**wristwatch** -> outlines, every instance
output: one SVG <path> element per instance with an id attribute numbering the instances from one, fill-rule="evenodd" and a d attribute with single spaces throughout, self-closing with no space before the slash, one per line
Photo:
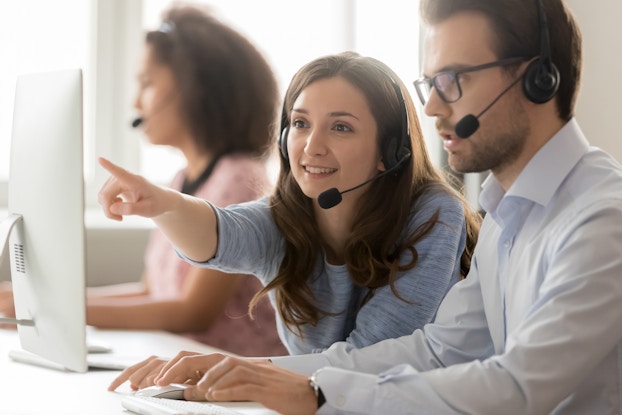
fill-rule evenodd
<path id="1" fill-rule="evenodd" d="M 324 395 L 316 380 L 316 373 L 313 373 L 308 379 L 309 385 L 313 390 L 315 394 L 317 401 L 317 408 L 319 409 L 322 405 L 326 403 L 326 400 Z"/>

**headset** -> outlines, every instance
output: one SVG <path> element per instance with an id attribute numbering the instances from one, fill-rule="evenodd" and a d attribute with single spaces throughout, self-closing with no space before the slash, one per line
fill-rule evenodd
<path id="1" fill-rule="evenodd" d="M 391 136 L 381 141 L 381 154 L 383 163 L 386 171 L 390 170 L 395 173 L 411 155 L 411 147 L 407 108 L 401 90 L 399 86 L 392 77 L 387 74 L 395 91 L 401 111 L 401 131 L 399 136 Z M 281 119 L 281 133 L 279 137 L 279 145 L 280 151 L 284 159 L 288 160 L 287 140 L 289 132 L 289 125 L 286 110 L 284 103 Z"/>
<path id="2" fill-rule="evenodd" d="M 522 84 L 524 93 L 527 98 L 534 103 L 541 104 L 549 101 L 554 97 L 559 87 L 560 81 L 559 71 L 552 61 L 550 54 L 550 45 L 548 24 L 544 7 L 542 0 L 536 0 L 536 6 L 538 10 L 540 35 L 540 56 L 529 64 L 525 71 Z"/>
<path id="3" fill-rule="evenodd" d="M 555 95 L 559 87 L 560 77 L 558 69 L 552 62 L 550 55 L 550 49 L 548 25 L 542 0 L 536 0 L 536 6 L 539 17 L 540 43 L 540 55 L 531 62 L 527 67 L 522 77 L 522 82 L 523 92 L 527 99 L 537 104 L 542 104 L 551 100 Z M 477 131 L 480 125 L 479 118 L 483 115 L 504 95 L 517 83 L 521 80 L 520 76 L 505 89 L 489 104 L 477 115 L 471 114 L 466 115 L 456 123 L 455 132 L 457 136 L 464 139 L 468 138 Z"/>

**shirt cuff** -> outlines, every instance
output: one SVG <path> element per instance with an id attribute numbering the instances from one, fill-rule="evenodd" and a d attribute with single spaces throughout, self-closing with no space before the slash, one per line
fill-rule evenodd
<path id="1" fill-rule="evenodd" d="M 293 372 L 307 376 L 309 376 L 319 369 L 330 365 L 328 359 L 321 354 L 309 354 L 305 355 L 272 357 L 270 359 L 272 363 L 280 367 Z"/>
<path id="2" fill-rule="evenodd" d="M 378 382 L 377 376 L 370 374 L 355 373 L 342 369 L 330 367 L 326 367 L 315 372 L 314 379 L 316 383 L 323 393 L 327 402 L 319 408 L 315 415 L 322 415 L 338 413 L 371 413 L 369 408 L 373 408 L 375 396 L 375 388 Z"/>

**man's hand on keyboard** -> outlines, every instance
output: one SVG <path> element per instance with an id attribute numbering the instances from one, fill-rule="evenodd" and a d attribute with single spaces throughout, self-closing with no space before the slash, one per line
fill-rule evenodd
<path id="1" fill-rule="evenodd" d="M 219 363 L 211 365 L 210 369 L 205 372 L 201 380 L 194 386 L 185 391 L 186 399 L 195 400 L 224 401 L 250 401 L 257 402 L 284 415 L 313 414 L 317 411 L 317 400 L 314 390 L 311 388 L 307 377 L 291 372 L 274 365 L 268 361 L 261 361 L 237 358 L 226 356 Z M 207 356 L 196 356 L 190 359 L 197 363 Z M 165 376 L 160 379 L 167 382 L 172 379 Z M 173 375 L 174 366 L 167 372 Z M 199 364 L 194 367 L 204 367 Z"/>
<path id="2" fill-rule="evenodd" d="M 164 386 L 173 383 L 184 383 L 192 385 L 184 391 L 184 399 L 192 401 L 254 401 L 285 415 L 294 414 L 314 414 L 317 409 L 317 398 L 314 391 L 310 386 L 308 378 L 275 366 L 267 360 L 237 358 L 220 354 L 211 354 L 207 355 L 190 352 L 181 352 L 171 360 L 151 357 L 126 369 L 110 385 L 109 390 L 114 390 L 126 381 L 130 382 L 132 389 L 138 389 L 154 385 Z"/>

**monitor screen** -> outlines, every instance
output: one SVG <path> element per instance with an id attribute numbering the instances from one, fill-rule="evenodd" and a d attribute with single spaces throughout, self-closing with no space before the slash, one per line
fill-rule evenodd
<path id="1" fill-rule="evenodd" d="M 22 348 L 71 371 L 85 372 L 87 368 L 85 293 L 85 249 L 82 106 L 82 72 L 78 69 L 23 75 L 18 78 L 16 86 L 10 159 L 8 204 L 9 220 L 13 221 L 12 226 L 4 226 L 8 239 L 8 248 L 18 331 Z"/>

